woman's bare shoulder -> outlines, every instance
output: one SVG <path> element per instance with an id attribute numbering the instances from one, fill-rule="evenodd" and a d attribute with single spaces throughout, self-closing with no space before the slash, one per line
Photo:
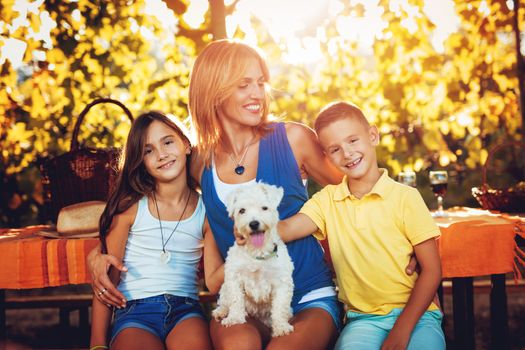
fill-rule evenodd
<path id="1" fill-rule="evenodd" d="M 317 136 L 314 130 L 304 124 L 293 122 L 286 122 L 286 129 L 288 140 L 293 151 L 300 170 L 323 186 L 329 184 L 338 184 L 342 178 L 342 174 L 328 159 L 324 153 L 318 141 Z"/>
<path id="2" fill-rule="evenodd" d="M 297 149 L 298 151 L 302 149 L 306 151 L 312 147 L 316 147 L 318 144 L 317 138 L 315 132 L 311 128 L 304 124 L 296 122 L 286 122 L 285 125 L 286 133 L 290 144 L 294 150 Z"/>
<path id="3" fill-rule="evenodd" d="M 285 121 L 285 126 L 286 132 L 289 137 L 292 136 L 300 137 L 309 136 L 315 136 L 315 132 L 308 126 L 302 123 L 291 121 L 287 121 L 286 123 Z"/>

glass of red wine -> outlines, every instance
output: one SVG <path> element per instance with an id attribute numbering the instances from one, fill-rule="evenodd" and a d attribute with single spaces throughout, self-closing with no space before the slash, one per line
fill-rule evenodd
<path id="1" fill-rule="evenodd" d="M 400 172 L 398 176 L 398 182 L 399 182 L 408 186 L 415 187 L 416 187 L 416 173 L 412 171 L 402 171 L 404 172 Z"/>
<path id="2" fill-rule="evenodd" d="M 433 214 L 434 217 L 446 217 L 447 215 L 443 209 L 443 197 L 446 195 L 448 183 L 448 175 L 447 171 L 430 171 L 429 174 L 430 185 L 433 192 L 437 198 L 437 202 L 438 206 L 436 211 Z"/>

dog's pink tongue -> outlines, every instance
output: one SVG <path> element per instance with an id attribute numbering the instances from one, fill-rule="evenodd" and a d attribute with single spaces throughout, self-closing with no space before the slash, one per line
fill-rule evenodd
<path id="1" fill-rule="evenodd" d="M 262 233 L 252 233 L 250 236 L 252 245 L 258 248 L 262 247 L 264 243 L 264 233 L 260 232 Z"/>

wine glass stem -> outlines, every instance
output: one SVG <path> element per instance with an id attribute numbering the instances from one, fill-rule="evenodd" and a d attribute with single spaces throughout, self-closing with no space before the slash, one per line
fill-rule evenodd
<path id="1" fill-rule="evenodd" d="M 440 196 L 437 196 L 438 207 L 437 210 L 440 214 L 441 213 L 443 212 L 443 197 L 439 195 Z"/>

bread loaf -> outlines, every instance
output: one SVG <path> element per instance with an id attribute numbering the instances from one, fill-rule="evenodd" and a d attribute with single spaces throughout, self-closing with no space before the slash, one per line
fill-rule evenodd
<path id="1" fill-rule="evenodd" d="M 99 231 L 99 219 L 105 207 L 106 203 L 101 201 L 87 201 L 64 207 L 60 210 L 57 221 L 57 230 L 61 236 L 71 236 L 79 234 L 84 234 L 95 233 Z"/>

